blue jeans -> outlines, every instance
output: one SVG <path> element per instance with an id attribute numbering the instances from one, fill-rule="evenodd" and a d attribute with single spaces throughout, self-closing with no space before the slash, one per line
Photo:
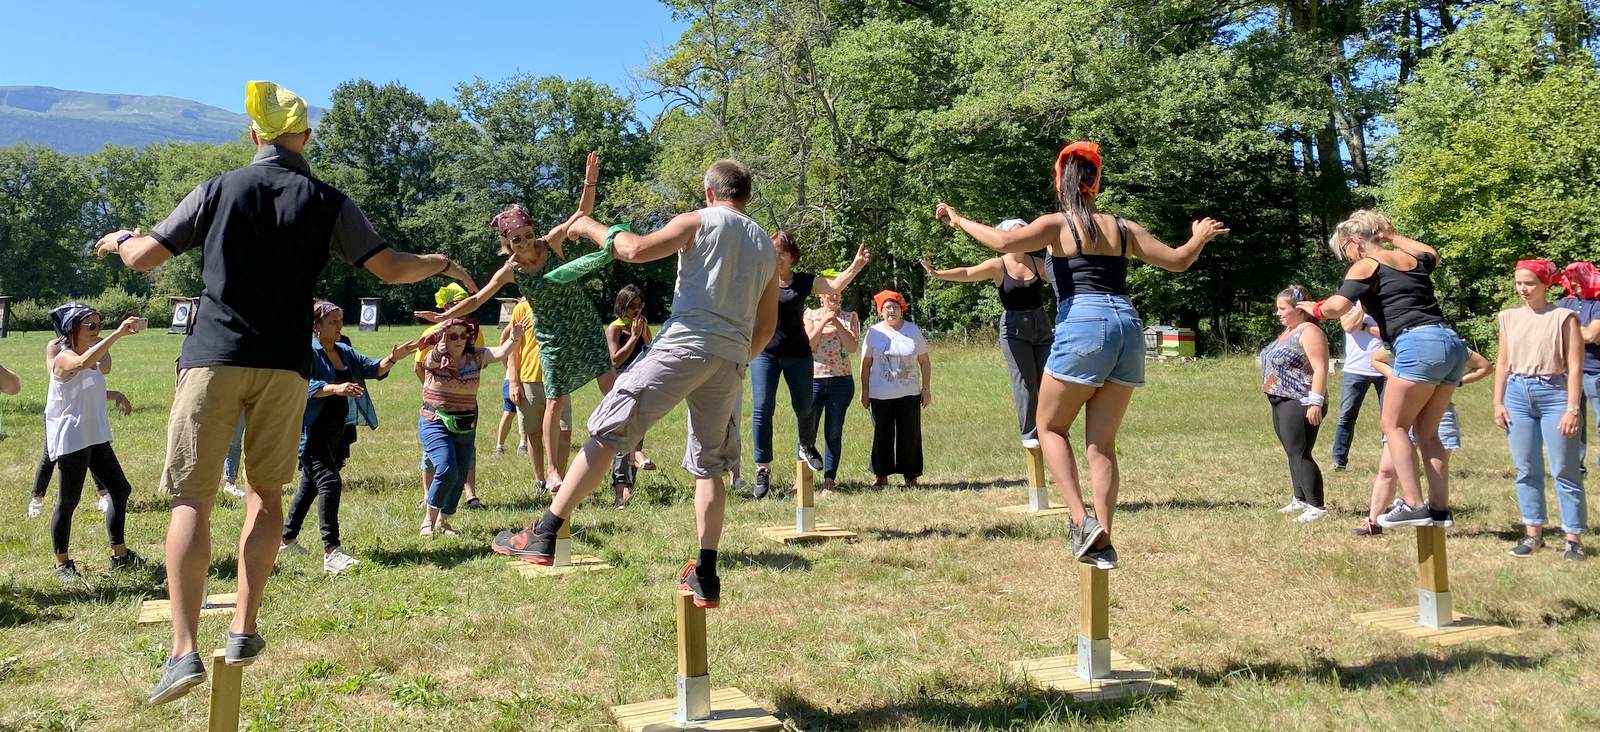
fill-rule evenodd
<path id="1" fill-rule="evenodd" d="M 752 360 L 749 366 L 753 397 L 752 432 L 756 463 L 765 464 L 773 462 L 773 419 L 776 407 L 776 394 L 780 376 L 787 382 L 792 406 L 796 419 L 798 445 L 814 446 L 816 439 L 816 422 L 812 413 L 812 385 L 813 361 L 812 357 L 779 358 L 763 353 Z"/>
<path id="2" fill-rule="evenodd" d="M 1107 380 L 1130 387 L 1144 386 L 1145 346 L 1142 321 L 1127 296 L 1095 293 L 1080 293 L 1064 299 L 1058 308 L 1053 342 L 1044 372 L 1056 379 L 1099 388 Z"/>
<path id="3" fill-rule="evenodd" d="M 438 510 L 445 515 L 452 515 L 456 512 L 468 474 L 475 465 L 475 431 L 458 434 L 449 432 L 442 422 L 419 417 L 418 434 L 424 450 L 426 463 L 433 465 L 434 476 L 426 497 L 427 505 Z"/>
<path id="4" fill-rule="evenodd" d="M 835 480 L 842 448 L 842 433 L 847 411 L 854 400 L 856 387 L 854 379 L 848 375 L 813 380 L 813 424 L 812 433 L 816 434 L 816 424 L 821 421 L 824 444 L 824 479 Z"/>
<path id="5" fill-rule="evenodd" d="M 1523 524 L 1529 526 L 1544 526 L 1546 520 L 1544 456 L 1548 456 L 1550 472 L 1555 476 L 1555 490 L 1561 513 L 1562 528 L 1565 533 L 1580 534 L 1586 530 L 1586 507 L 1579 458 L 1579 439 L 1563 437 L 1557 427 L 1566 410 L 1566 376 L 1540 377 L 1511 374 L 1506 383 L 1504 405 L 1509 417 L 1508 441 L 1517 473 L 1516 490 Z"/>
<path id="6" fill-rule="evenodd" d="M 1460 387 L 1469 357 L 1469 351 L 1463 340 L 1451 329 L 1440 325 L 1413 328 L 1402 333 L 1393 340 L 1393 372 L 1396 377 L 1415 383 Z"/>
<path id="7" fill-rule="evenodd" d="M 237 483 L 242 452 L 242 441 L 245 425 L 245 417 L 241 412 L 224 464 L 224 473 L 225 481 L 229 483 Z"/>
<path id="8" fill-rule="evenodd" d="M 1588 438 L 1588 423 L 1591 416 L 1595 420 L 1597 429 L 1600 429 L 1600 374 L 1584 374 L 1583 379 L 1583 389 L 1586 402 L 1585 406 L 1584 425 L 1580 433 L 1580 465 L 1586 461 Z"/>
<path id="9" fill-rule="evenodd" d="M 1335 467 L 1347 466 L 1349 452 L 1353 439 L 1353 432 L 1358 419 L 1361 407 L 1369 387 L 1375 389 L 1379 407 L 1381 412 L 1385 381 L 1384 377 L 1355 374 L 1345 371 L 1342 378 L 1341 399 L 1340 411 L 1333 445 L 1332 462 Z"/>

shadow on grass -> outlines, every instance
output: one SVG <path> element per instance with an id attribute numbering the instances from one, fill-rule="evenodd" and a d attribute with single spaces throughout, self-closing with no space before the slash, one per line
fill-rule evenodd
<path id="1" fill-rule="evenodd" d="M 1542 622 L 1548 626 L 1554 626 L 1575 625 L 1600 621 L 1600 608 L 1569 599 L 1562 598 L 1554 601 L 1553 608 L 1544 612 L 1541 616 Z"/>
<path id="2" fill-rule="evenodd" d="M 1518 524 L 1508 524 L 1499 528 L 1479 526 L 1469 529 L 1457 529 L 1447 530 L 1447 539 L 1464 539 L 1490 537 L 1509 543 L 1517 542 L 1525 533 L 1522 526 Z M 1459 522 L 1465 517 L 1461 510 L 1451 509 Z"/>
<path id="3" fill-rule="evenodd" d="M 871 706 L 837 709 L 819 705 L 790 688 L 775 690 L 772 697 L 776 711 L 800 729 L 822 731 L 897 728 L 915 723 L 945 729 L 1016 729 L 1055 725 L 1081 726 L 1085 724 L 1113 722 L 1148 710 L 1154 702 L 1151 697 L 1135 697 L 1103 702 L 1077 702 L 1069 695 L 1011 683 L 999 688 L 968 688 L 921 685 L 901 699 Z"/>
<path id="4" fill-rule="evenodd" d="M 767 552 L 748 552 L 720 552 L 718 566 L 728 569 L 751 567 L 760 567 L 780 571 L 809 571 L 812 566 L 810 560 L 794 554 Z"/>
<path id="5" fill-rule="evenodd" d="M 59 585 L 53 576 L 39 578 L 40 587 L 29 584 L 12 584 L 0 590 L 0 628 L 4 628 L 73 619 L 72 605 L 88 603 L 100 605 L 115 604 L 127 601 L 166 598 L 166 575 L 163 567 L 151 566 L 113 576 L 86 574 L 80 581 L 70 585 Z"/>
<path id="6" fill-rule="evenodd" d="M 1135 513 L 1152 510 L 1177 510 L 1206 511 L 1222 509 L 1262 510 L 1270 508 L 1277 509 L 1276 505 L 1231 499 L 1223 500 L 1215 500 L 1180 498 L 1170 498 L 1168 499 L 1135 501 L 1116 504 L 1117 512 Z"/>
<path id="7" fill-rule="evenodd" d="M 443 541 L 436 540 L 425 544 L 396 548 L 378 547 L 366 552 L 366 559 L 376 565 L 390 567 L 430 565 L 443 570 L 483 558 L 496 556 L 486 542 L 451 539 Z"/>
<path id="8" fill-rule="evenodd" d="M 1445 652 L 1443 656 L 1422 652 L 1379 658 L 1361 665 L 1344 665 L 1324 657 L 1313 658 L 1309 663 L 1290 663 L 1271 661 L 1255 663 L 1233 660 L 1220 670 L 1174 667 L 1161 669 L 1168 675 L 1206 687 L 1225 687 L 1242 680 L 1272 681 L 1295 677 L 1312 684 L 1336 683 L 1343 690 L 1356 690 L 1389 686 L 1399 683 L 1418 685 L 1433 685 L 1447 674 L 1459 673 L 1486 666 L 1522 670 L 1534 670 L 1544 665 L 1548 659 L 1477 649 L 1458 649 Z"/>
<path id="9" fill-rule="evenodd" d="M 862 532 L 874 540 L 883 541 L 933 539 L 964 539 L 979 538 L 989 540 L 1001 539 L 1022 540 L 1045 540 L 1065 536 L 1066 522 L 1054 522 L 1046 520 L 1026 520 L 1009 522 L 980 528 L 958 529 L 941 526 L 933 526 L 912 530 L 890 529 L 867 529 Z"/>

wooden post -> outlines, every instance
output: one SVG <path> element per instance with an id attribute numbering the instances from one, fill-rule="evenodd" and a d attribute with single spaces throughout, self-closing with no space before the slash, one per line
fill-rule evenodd
<path id="1" fill-rule="evenodd" d="M 226 654 L 225 649 L 216 649 L 213 653 L 212 682 L 209 717 L 208 732 L 238 732 L 241 706 L 243 666 L 230 666 L 225 663 Z"/>
<path id="2" fill-rule="evenodd" d="M 802 533 L 816 532 L 814 493 L 814 475 L 808 463 L 803 460 L 796 460 L 796 497 L 797 501 L 796 516 L 796 533 Z"/>
<path id="3" fill-rule="evenodd" d="M 1426 627 L 1437 629 L 1451 626 L 1454 622 L 1453 606 L 1448 581 L 1448 568 L 1445 532 L 1441 526 L 1417 527 L 1417 546 L 1419 581 L 1418 597 L 1419 603 L 1419 615 L 1417 622 Z"/>
<path id="4" fill-rule="evenodd" d="M 1040 447 L 1025 447 L 1027 462 L 1029 505 L 1028 510 L 1035 511 L 1048 510 L 1051 506 L 1047 485 L 1044 459 Z"/>
<path id="5" fill-rule="evenodd" d="M 679 590 L 675 594 L 676 606 L 678 671 L 677 680 L 677 711 L 673 717 L 680 725 L 707 719 L 711 716 L 711 690 L 708 665 L 705 609 L 695 606 L 693 593 Z"/>
<path id="6" fill-rule="evenodd" d="M 569 518 L 558 530 L 554 551 L 552 567 L 567 567 L 572 566 L 572 555 L 571 522 Z"/>
<path id="7" fill-rule="evenodd" d="M 1111 675 L 1109 627 L 1109 600 L 1108 581 L 1109 571 L 1085 564 L 1079 564 L 1080 574 L 1080 623 L 1078 641 L 1078 665 L 1076 674 L 1086 680 L 1104 679 Z"/>

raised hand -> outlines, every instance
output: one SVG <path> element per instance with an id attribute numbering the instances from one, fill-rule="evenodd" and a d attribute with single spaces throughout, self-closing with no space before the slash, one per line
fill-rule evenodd
<path id="1" fill-rule="evenodd" d="M 1319 320 L 1315 311 L 1316 306 L 1320 303 L 1313 301 L 1300 301 L 1295 303 L 1295 307 L 1303 311 L 1314 320 Z"/>
<path id="2" fill-rule="evenodd" d="M 419 348 L 419 340 L 413 340 L 392 347 L 389 358 L 391 363 L 397 363 L 403 360 L 407 356 L 415 352 Z"/>
<path id="3" fill-rule="evenodd" d="M 135 316 L 131 316 L 121 321 L 115 332 L 118 337 L 134 334 L 139 332 L 139 325 L 141 318 Z"/>
<path id="4" fill-rule="evenodd" d="M 1219 235 L 1229 233 L 1231 229 L 1225 228 L 1223 223 L 1208 217 L 1192 222 L 1192 236 L 1199 239 L 1203 242 L 1209 241 Z"/>
<path id="5" fill-rule="evenodd" d="M 101 256 L 117 253 L 119 248 L 118 240 L 125 235 L 132 237 L 137 237 L 141 236 L 141 229 L 137 228 L 131 231 L 124 229 L 112 232 L 103 236 L 97 241 L 95 246 L 97 254 Z"/>
<path id="6" fill-rule="evenodd" d="M 926 258 L 922 258 L 918 260 L 924 270 L 930 275 L 934 275 L 936 271 L 929 260 Z"/>
<path id="7" fill-rule="evenodd" d="M 600 159 L 597 152 L 591 151 L 586 158 L 585 171 L 585 184 L 591 186 L 597 184 L 600 167 Z"/>
<path id="8" fill-rule="evenodd" d="M 864 269 L 870 263 L 870 254 L 863 243 L 858 246 L 858 250 L 852 262 L 851 267 L 855 268 L 858 272 Z"/>
<path id="9" fill-rule="evenodd" d="M 936 219 L 952 227 L 956 227 L 958 221 L 961 217 L 958 211 L 948 204 L 944 203 L 938 203 L 935 213 Z"/>

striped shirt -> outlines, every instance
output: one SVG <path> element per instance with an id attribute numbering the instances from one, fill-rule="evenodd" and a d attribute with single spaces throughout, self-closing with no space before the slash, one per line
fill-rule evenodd
<path id="1" fill-rule="evenodd" d="M 475 412 L 478 406 L 477 395 L 481 370 L 489 354 L 487 348 L 475 347 L 463 353 L 464 364 L 456 368 L 446 368 L 441 365 L 441 358 L 436 351 L 430 351 L 423 362 L 426 378 L 424 382 L 422 416 L 432 418 L 432 412 L 439 410 L 450 412 Z"/>

